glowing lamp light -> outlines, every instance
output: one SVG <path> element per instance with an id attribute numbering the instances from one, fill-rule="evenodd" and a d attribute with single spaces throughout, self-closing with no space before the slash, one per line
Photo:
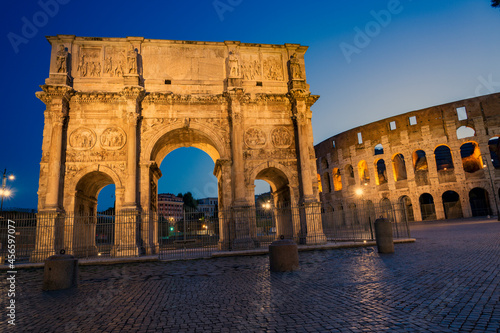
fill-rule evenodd
<path id="1" fill-rule="evenodd" d="M 15 178 L 15 176 L 11 174 L 11 175 L 8 176 L 9 181 L 10 180 L 14 180 Z"/>
<path id="2" fill-rule="evenodd" d="M 12 193 L 10 190 L 6 189 L 2 190 L 0 188 L 0 196 L 5 197 L 10 197 Z"/>
<path id="3" fill-rule="evenodd" d="M 363 194 L 363 190 L 362 188 L 358 188 L 355 190 L 355 194 L 358 196 L 364 195 Z"/>

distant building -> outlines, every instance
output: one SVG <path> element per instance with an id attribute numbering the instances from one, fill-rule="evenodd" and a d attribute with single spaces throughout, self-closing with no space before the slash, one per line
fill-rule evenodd
<path id="1" fill-rule="evenodd" d="M 174 195 L 170 193 L 163 193 L 158 195 L 158 214 L 160 218 L 162 217 L 166 220 L 173 222 L 181 220 L 183 217 L 183 205 L 184 207 L 183 199 Z"/>
<path id="2" fill-rule="evenodd" d="M 218 198 L 214 197 L 210 197 L 206 198 L 200 199 L 198 201 L 198 211 L 204 213 L 205 217 L 216 217 L 218 205 Z"/>
<path id="3" fill-rule="evenodd" d="M 274 201 L 271 192 L 267 192 L 257 195 L 255 195 L 255 206 L 257 209 L 261 208 L 265 208 L 269 209 L 270 207 L 274 205 Z"/>

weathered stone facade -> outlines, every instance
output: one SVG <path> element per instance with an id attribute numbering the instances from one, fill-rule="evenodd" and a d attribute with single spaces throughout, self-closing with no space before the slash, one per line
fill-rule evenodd
<path id="1" fill-rule="evenodd" d="M 411 220 L 440 219 L 481 215 L 496 214 L 500 183 L 500 147 L 499 143 L 500 129 L 500 94 L 493 94 L 433 107 L 396 116 L 355 128 L 332 137 L 315 146 L 319 178 L 322 184 L 321 200 L 335 209 L 345 209 L 350 205 L 362 202 L 374 204 L 395 203 L 400 202 L 406 204 L 406 212 Z"/>
<path id="2" fill-rule="evenodd" d="M 307 47 L 296 44 L 275 45 L 247 44 L 233 41 L 221 42 L 198 42 L 144 39 L 138 37 L 116 38 L 91 38 L 60 35 L 47 38 L 52 46 L 49 77 L 36 96 L 46 104 L 40 176 L 38 210 L 47 214 L 72 213 L 83 215 L 96 213 L 98 191 L 108 184 L 116 184 L 116 212 L 156 212 L 157 182 L 162 175 L 159 166 L 166 155 L 180 147 L 196 147 L 206 152 L 215 162 L 214 173 L 219 180 L 219 212 L 253 206 L 254 202 L 254 179 L 263 179 L 271 184 L 276 204 L 287 202 L 292 205 L 313 203 L 319 200 L 311 122 L 311 107 L 320 96 L 311 95 L 306 79 L 304 57 Z M 233 232 L 248 235 L 232 247 L 251 248 L 253 229 L 247 220 L 240 220 L 235 212 Z M 157 223 L 152 220 L 148 230 L 142 230 L 140 237 L 148 253 L 154 253 L 158 245 L 154 237 Z M 294 231 L 307 228 L 308 235 L 321 239 L 322 230 L 320 221 L 293 221 Z M 66 230 L 54 239 L 71 253 L 71 238 Z M 229 237 L 228 217 L 221 219 L 221 248 Z M 53 244 L 39 244 L 40 247 L 58 247 Z M 92 231 L 79 230 L 76 225 L 72 233 Z M 120 240 L 126 243 L 136 241 L 131 238 Z"/>

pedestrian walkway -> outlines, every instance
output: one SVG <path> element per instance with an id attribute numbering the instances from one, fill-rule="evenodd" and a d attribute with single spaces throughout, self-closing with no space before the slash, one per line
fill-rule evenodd
<path id="1" fill-rule="evenodd" d="M 168 262 L 156 262 L 80 267 L 80 283 L 77 289 L 49 292 L 41 292 L 43 270 L 39 268 L 20 270 L 16 278 L 16 327 L 8 327 L 5 310 L 1 317 L 0 331 L 39 332 L 328 332 L 498 332 L 500 324 L 500 222 L 490 220 L 420 223 L 412 226 L 412 236 L 418 240 L 414 243 L 397 244 L 393 255 L 378 255 L 375 247 L 353 248 L 300 252 L 300 270 L 292 273 L 269 273 L 267 255 Z M 2 278 L 2 309 L 5 305 L 7 286 Z"/>

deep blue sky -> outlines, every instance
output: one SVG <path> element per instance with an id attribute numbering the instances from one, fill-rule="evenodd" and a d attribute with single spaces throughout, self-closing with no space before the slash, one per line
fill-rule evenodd
<path id="1" fill-rule="evenodd" d="M 379 13 L 396 0 L 320 1 L 291 1 L 231 0 L 234 5 L 220 17 L 214 7 L 214 1 L 95 1 L 59 0 L 68 4 L 60 5 L 58 11 L 15 52 L 7 36 L 11 33 L 22 35 L 23 17 L 30 21 L 42 9 L 37 1 L 11 1 L 4 4 L 1 15 L 1 81 L 2 103 L 0 168 L 6 168 L 18 177 L 12 184 L 14 195 L 4 206 L 36 208 L 44 106 L 34 95 L 48 75 L 50 46 L 43 36 L 61 34 L 107 37 L 142 36 L 147 38 L 212 41 L 236 40 L 259 43 L 299 43 L 310 47 L 306 55 L 306 69 L 311 91 L 322 96 L 313 108 L 313 126 L 315 143 L 353 127 L 405 112 L 461 99 L 500 91 L 500 11 L 490 7 L 490 0 L 402 0 L 380 30 L 371 24 L 375 19 L 371 12 Z M 214 195 L 213 163 L 205 153 L 192 148 L 178 150 L 166 157 L 162 164 L 163 177 L 160 182 L 159 192 L 196 192 L 199 197 Z M 372 28 L 370 42 L 358 40 L 356 52 L 347 59 L 339 45 L 355 45 L 356 31 L 365 31 L 367 26 Z M 108 188 L 100 196 L 104 201 L 101 207 L 113 202 Z M 219 0 L 227 4 L 230 0 Z"/>

